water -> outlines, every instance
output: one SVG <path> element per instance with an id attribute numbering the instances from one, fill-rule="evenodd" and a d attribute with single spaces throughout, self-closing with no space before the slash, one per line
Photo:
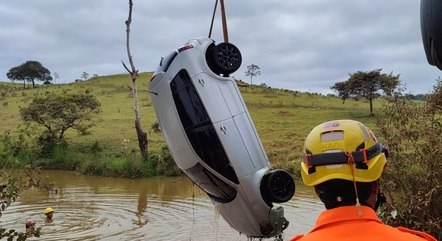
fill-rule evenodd
<path id="1" fill-rule="evenodd" d="M 209 198 L 185 177 L 142 179 L 136 180 L 86 176 L 64 171 L 45 171 L 43 174 L 53 181 L 58 191 L 49 192 L 36 189 L 26 190 L 14 204 L 7 208 L 0 220 L 0 227 L 14 228 L 19 231 L 24 231 L 24 225 L 27 219 L 31 218 L 37 221 L 37 227 L 42 227 L 42 237 L 27 240 L 120 240 L 187 241 L 230 240 L 247 241 L 247 237 L 238 233 L 227 224 L 220 215 L 216 213 Z M 291 223 L 282 236 L 285 241 L 297 234 L 307 232 L 313 225 L 318 214 L 323 210 L 323 206 L 315 196 L 313 191 L 298 183 L 295 196 L 292 200 L 284 204 L 286 217 Z M 55 209 L 54 218 L 51 223 L 46 221 L 43 213 L 45 208 L 50 206 Z"/>

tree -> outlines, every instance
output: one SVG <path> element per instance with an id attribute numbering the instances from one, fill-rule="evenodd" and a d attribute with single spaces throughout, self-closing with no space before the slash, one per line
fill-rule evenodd
<path id="1" fill-rule="evenodd" d="M 89 73 L 85 72 L 83 72 L 81 76 L 81 78 L 84 78 L 82 79 L 87 80 L 89 77 Z"/>
<path id="2" fill-rule="evenodd" d="M 93 95 L 82 94 L 60 95 L 52 95 L 52 94 L 45 97 L 36 97 L 28 106 L 20 109 L 21 118 L 25 121 L 34 122 L 46 128 L 44 135 L 47 140 L 51 141 L 51 143 L 56 143 L 64 140 L 64 136 L 66 131 L 71 128 L 83 133 L 85 133 L 88 129 L 94 125 L 92 121 L 93 114 L 99 113 L 100 104 Z"/>
<path id="3" fill-rule="evenodd" d="M 132 82 L 131 93 L 134 99 L 134 104 L 133 108 L 135 116 L 135 127 L 137 135 L 138 141 L 139 146 L 142 158 L 145 163 L 148 159 L 148 137 L 146 132 L 142 129 L 141 124 L 141 119 L 139 110 L 137 86 L 136 82 L 138 77 L 138 71 L 135 66 L 130 49 L 130 27 L 132 20 L 132 15 L 133 1 L 129 0 L 129 11 L 128 18 L 125 22 L 126 28 L 126 47 L 129 61 L 131 69 L 130 70 L 122 60 L 122 64 L 129 74 Z"/>
<path id="4" fill-rule="evenodd" d="M 51 81 L 52 79 L 50 71 L 41 64 L 40 62 L 36 61 L 28 61 L 18 66 L 12 68 L 8 71 L 7 75 L 8 79 L 12 80 L 16 80 L 23 81 L 24 85 L 24 89 L 25 87 L 25 82 L 32 82 L 33 88 L 35 87 L 35 80 L 44 81 Z"/>
<path id="5" fill-rule="evenodd" d="M 60 77 L 58 73 L 56 72 L 54 72 L 53 75 L 54 83 L 56 84 L 57 79 L 61 78 Z"/>
<path id="6" fill-rule="evenodd" d="M 370 115 L 373 115 L 373 99 L 380 97 L 380 91 L 389 96 L 390 96 L 400 83 L 399 75 L 381 73 L 381 69 L 377 69 L 369 72 L 358 71 L 358 72 L 351 74 L 348 80 L 343 82 L 337 82 L 330 88 L 338 92 L 338 96 L 344 101 L 349 98 L 353 98 L 357 99 L 361 98 L 365 98 L 369 101 L 370 105 Z"/>
<path id="7" fill-rule="evenodd" d="M 250 83 L 252 86 L 252 81 L 253 77 L 256 77 L 254 76 L 260 75 L 260 67 L 258 65 L 252 64 L 248 66 L 247 67 L 247 71 L 245 72 L 246 76 L 250 76 Z"/>

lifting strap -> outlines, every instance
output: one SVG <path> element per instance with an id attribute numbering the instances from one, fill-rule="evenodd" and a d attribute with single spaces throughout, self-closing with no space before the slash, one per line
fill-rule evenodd
<path id="1" fill-rule="evenodd" d="M 224 42 L 228 43 L 228 38 L 227 21 L 225 12 L 224 1 L 225 0 L 219 0 L 220 1 L 221 9 L 222 26 L 223 32 Z M 211 23 L 209 33 L 209 38 L 211 38 L 212 28 L 213 30 L 213 25 L 215 17 L 217 7 L 218 3 L 218 0 L 217 0 L 215 2 L 214 10 L 213 11 Z"/>

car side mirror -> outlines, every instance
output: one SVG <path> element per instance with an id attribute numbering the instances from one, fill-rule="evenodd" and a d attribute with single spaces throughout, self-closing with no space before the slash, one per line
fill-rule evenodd
<path id="1" fill-rule="evenodd" d="M 421 31 L 424 48 L 428 63 L 437 67 L 442 70 L 442 0 L 421 0 L 420 4 L 420 9 Z"/>

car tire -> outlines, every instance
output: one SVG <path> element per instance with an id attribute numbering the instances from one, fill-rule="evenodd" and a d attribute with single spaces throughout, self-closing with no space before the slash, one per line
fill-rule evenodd
<path id="1" fill-rule="evenodd" d="M 431 52 L 431 57 L 433 64 L 441 70 L 442 70 L 442 61 L 439 56 L 435 46 L 434 41 L 431 41 L 431 46 L 430 44 Z M 440 48 L 439 51 L 441 51 Z"/>
<path id="2" fill-rule="evenodd" d="M 209 66 L 213 72 L 219 75 L 227 76 L 234 72 L 240 68 L 242 62 L 242 58 L 240 50 L 234 45 L 230 43 L 223 42 L 215 46 L 209 47 L 206 53 L 206 60 Z"/>
<path id="3" fill-rule="evenodd" d="M 268 203 L 283 203 L 289 201 L 293 196 L 295 192 L 295 184 L 293 179 L 291 175 L 287 172 L 283 170 L 273 170 L 265 174 L 261 182 L 261 193 L 264 199 Z"/>

